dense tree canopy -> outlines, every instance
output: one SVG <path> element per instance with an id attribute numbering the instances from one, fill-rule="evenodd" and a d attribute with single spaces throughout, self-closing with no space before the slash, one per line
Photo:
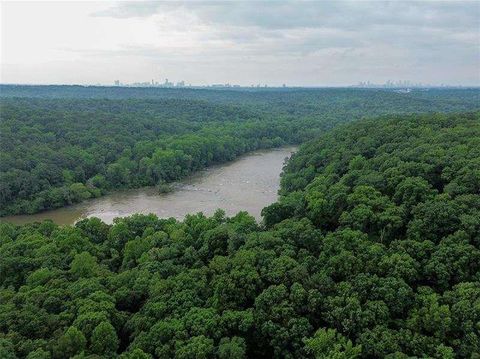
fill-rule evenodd
<path id="1" fill-rule="evenodd" d="M 117 220 L 110 226 L 93 217 L 62 228 L 49 221 L 21 226 L 0 223 L 0 357 L 5 358 L 112 358 L 263 358 L 478 358 L 480 347 L 480 113 L 391 116 L 344 125 L 307 144 L 288 162 L 283 175 L 280 201 L 264 209 L 264 224 L 258 224 L 246 212 L 227 219 L 221 211 L 208 218 L 201 214 L 189 215 L 182 221 L 141 214 Z M 173 157 L 175 149 L 162 149 Z"/>
<path id="2" fill-rule="evenodd" d="M 244 153 L 257 149 L 302 143 L 317 136 L 337 124 L 368 116 L 397 113 L 470 110 L 478 107 L 479 93 L 477 89 L 413 91 L 407 95 L 388 90 L 330 89 L 217 90 L 117 88 L 70 86 L 24 86 L 0 85 L 1 108 L 0 137 L 0 215 L 37 212 L 70 204 L 101 195 L 113 189 L 157 185 L 178 179 L 211 164 L 229 161 Z"/>

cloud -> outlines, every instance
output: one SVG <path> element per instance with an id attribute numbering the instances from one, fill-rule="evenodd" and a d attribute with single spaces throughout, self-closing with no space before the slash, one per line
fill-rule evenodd
<path id="1" fill-rule="evenodd" d="M 479 25 L 480 4 L 476 1 L 364 1 L 208 1 L 173 1 L 155 2 L 121 2 L 103 11 L 95 13 L 94 16 L 100 16 L 121 18 L 142 17 L 148 17 L 158 13 L 167 13 L 173 10 L 182 9 L 195 13 L 203 21 L 213 24 L 222 24 L 242 26 L 246 27 L 251 26 L 272 29 L 335 27 L 335 28 L 356 29 L 379 25 L 393 25 L 427 27 L 456 28 L 473 28 Z"/>
<path id="2" fill-rule="evenodd" d="M 199 32 L 200 39 L 211 45 L 215 41 L 219 44 L 225 43 L 234 46 L 241 46 L 243 50 L 255 49 L 261 53 L 267 51 L 276 51 L 280 54 L 308 54 L 327 48 L 348 48 L 371 47 L 371 43 L 380 44 L 388 44 L 392 47 L 401 47 L 412 56 L 430 51 L 436 56 L 438 51 L 464 47 L 465 52 L 474 55 L 479 45 L 480 13 L 480 2 L 378 1 L 326 1 L 322 2 L 302 1 L 205 1 L 168 2 L 122 2 L 94 15 L 117 18 L 150 18 L 160 15 L 167 17 L 178 17 L 182 24 L 182 15 L 189 14 L 191 20 L 188 26 L 203 25 L 209 28 L 205 33 Z"/>
<path id="3" fill-rule="evenodd" d="M 111 83 L 116 70 L 121 80 L 127 82 L 142 81 L 158 74 L 163 77 L 182 79 L 195 83 L 227 82 L 244 84 L 255 83 L 310 85 L 344 85 L 366 80 L 381 82 L 391 79 L 407 79 L 431 83 L 480 84 L 479 54 L 480 42 L 480 2 L 446 1 L 272 1 L 183 1 L 90 3 L 81 11 L 72 11 L 72 7 L 51 3 L 30 13 L 28 24 L 31 28 L 38 24 L 36 33 L 27 32 L 21 10 L 7 17 L 7 44 L 9 69 L 16 66 L 15 76 L 41 76 L 26 67 L 18 68 L 19 64 L 27 65 L 41 59 L 52 73 L 49 77 L 68 78 L 65 74 L 55 74 L 54 66 L 47 65 L 61 58 L 64 70 L 72 65 L 72 71 L 89 68 L 86 76 Z"/>

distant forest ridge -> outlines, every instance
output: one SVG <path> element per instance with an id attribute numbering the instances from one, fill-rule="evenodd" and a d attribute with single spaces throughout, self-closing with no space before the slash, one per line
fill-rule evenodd
<path id="1" fill-rule="evenodd" d="M 289 102 L 296 101 L 303 98 L 304 100 L 326 96 L 363 95 L 367 96 L 378 93 L 387 93 L 392 96 L 430 100 L 442 100 L 442 99 L 480 102 L 480 88 L 476 87 L 466 88 L 416 88 L 407 93 L 399 92 L 395 89 L 334 87 L 328 88 L 289 87 L 283 88 L 250 88 L 246 87 L 236 88 L 178 88 L 98 86 L 64 85 L 12 85 L 0 84 L 0 97 L 30 97 L 53 98 L 80 98 L 123 99 L 131 98 L 152 99 L 168 98 L 185 99 L 193 99 L 213 101 L 232 101 L 241 103 L 250 101 L 259 102 L 277 99 L 283 99 Z"/>

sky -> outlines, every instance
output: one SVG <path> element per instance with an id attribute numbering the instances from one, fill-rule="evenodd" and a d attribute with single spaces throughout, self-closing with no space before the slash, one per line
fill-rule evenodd
<path id="1" fill-rule="evenodd" d="M 300 86 L 343 86 L 365 81 L 382 84 L 388 80 L 407 80 L 437 85 L 442 84 L 480 86 L 480 2 L 450 1 L 268 1 L 94 2 L 33 2 L 1 1 L 1 62 L 0 83 L 46 84 L 112 84 L 116 80 L 126 83 L 171 80 L 200 85 L 223 83 L 245 85 L 258 84 Z"/>

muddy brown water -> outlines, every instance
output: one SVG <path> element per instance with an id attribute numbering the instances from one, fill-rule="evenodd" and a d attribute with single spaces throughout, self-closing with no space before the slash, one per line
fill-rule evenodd
<path id="1" fill-rule="evenodd" d="M 232 162 L 211 167 L 201 171 L 186 179 L 173 184 L 174 191 L 166 194 L 159 194 L 155 187 L 150 187 L 114 192 L 99 198 L 90 200 L 77 204 L 32 215 L 18 215 L 1 218 L 1 220 L 17 224 L 21 224 L 50 219 L 59 224 L 73 224 L 79 220 L 89 217 L 97 217 L 110 225 L 114 218 L 127 216 L 137 213 L 153 213 L 162 218 L 174 217 L 182 220 L 186 214 L 201 212 L 207 215 L 211 215 L 219 208 L 224 209 L 228 215 L 233 215 L 241 211 L 247 211 L 260 221 L 262 208 L 276 201 L 280 180 L 280 176 L 284 162 L 297 148 L 291 147 L 278 149 L 259 151 L 243 156 Z"/>

